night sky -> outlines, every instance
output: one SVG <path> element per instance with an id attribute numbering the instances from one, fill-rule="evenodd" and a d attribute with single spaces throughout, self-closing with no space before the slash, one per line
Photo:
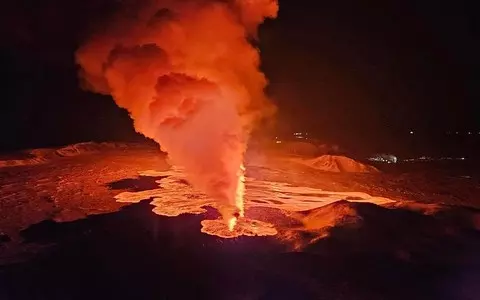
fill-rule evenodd
<path id="1" fill-rule="evenodd" d="M 271 82 L 268 92 L 279 108 L 277 124 L 279 130 L 307 130 L 322 139 L 352 146 L 361 144 L 390 145 L 401 142 L 411 129 L 423 136 L 443 134 L 447 131 L 480 132 L 480 111 L 476 104 L 480 96 L 480 41 L 478 37 L 478 20 L 473 2 L 465 0 L 315 1 L 280 0 L 280 13 L 278 19 L 266 22 L 260 32 L 260 46 L 263 62 L 262 68 Z M 110 98 L 82 91 L 79 87 L 73 55 L 76 49 L 97 22 L 115 10 L 119 1 L 105 0 L 66 1 L 61 0 L 18 0 L 3 5 L 1 61 L 4 83 L 0 116 L 0 150 L 59 145 L 90 140 L 142 140 L 134 132 L 127 113 L 118 108 Z"/>

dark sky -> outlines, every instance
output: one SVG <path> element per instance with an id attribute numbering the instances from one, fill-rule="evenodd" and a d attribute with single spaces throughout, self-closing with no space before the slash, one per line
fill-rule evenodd
<path id="1" fill-rule="evenodd" d="M 272 83 L 270 90 L 287 118 L 295 125 L 302 124 L 321 135 L 364 138 L 373 132 L 375 136 L 393 136 L 413 130 L 427 132 L 478 129 L 480 124 L 480 111 L 475 105 L 480 96 L 479 41 L 474 25 L 474 7 L 469 7 L 467 1 L 453 1 L 404 0 L 400 1 L 283 1 L 278 22 L 269 23 L 262 36 L 265 68 Z"/>
<path id="2" fill-rule="evenodd" d="M 260 31 L 263 67 L 271 82 L 269 91 L 279 108 L 279 128 L 307 129 L 323 138 L 354 143 L 371 142 L 375 140 L 391 141 L 413 129 L 417 132 L 480 131 L 480 111 L 476 104 L 480 95 L 480 69 L 477 9 L 467 0 L 386 0 L 363 1 L 359 0 L 321 1 L 280 0 L 280 14 L 277 20 L 267 22 Z M 73 53 L 96 20 L 100 20 L 119 4 L 114 0 L 93 0 L 75 1 L 53 0 L 17 0 L 3 5 L 1 63 L 4 81 L 0 129 L 1 149 L 56 145 L 88 140 L 112 140 L 133 139 L 135 135 L 126 113 L 116 107 L 111 99 L 82 91 L 78 88 Z"/>

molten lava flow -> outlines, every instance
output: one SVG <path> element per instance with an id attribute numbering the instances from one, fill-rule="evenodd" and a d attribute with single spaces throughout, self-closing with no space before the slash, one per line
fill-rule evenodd
<path id="1" fill-rule="evenodd" d="M 125 7 L 87 41 L 76 53 L 76 61 L 82 68 L 80 74 L 85 88 L 97 92 L 111 95 L 119 106 L 128 110 L 137 131 L 158 142 L 174 164 L 185 169 L 188 181 L 196 188 L 218 202 L 217 207 L 233 231 L 238 216 L 244 216 L 243 194 L 244 190 L 242 162 L 249 134 L 253 125 L 259 118 L 272 111 L 272 107 L 264 93 L 267 82 L 263 73 L 259 70 L 260 60 L 258 50 L 249 43 L 249 39 L 255 38 L 257 28 L 265 18 L 275 18 L 278 8 L 276 0 L 147 0 L 143 1 L 121 1 Z"/>
<path id="2" fill-rule="evenodd" d="M 300 223 L 294 223 L 288 222 L 289 226 L 303 226 L 301 228 L 315 228 L 337 221 L 336 214 L 327 214 L 316 213 L 314 219 L 306 217 L 305 212 L 328 206 L 336 202 L 343 203 L 346 198 L 349 202 L 372 203 L 382 206 L 391 206 L 396 201 L 381 197 L 374 197 L 368 194 L 359 192 L 332 192 L 310 187 L 293 186 L 288 184 L 274 181 L 254 180 L 247 178 L 245 182 L 247 186 L 244 205 L 249 211 L 247 216 L 238 218 L 234 216 L 227 220 L 220 218 L 212 220 L 208 219 L 201 221 L 202 227 L 201 231 L 207 234 L 227 238 L 233 238 L 241 236 L 271 236 L 277 234 L 276 226 L 282 227 L 286 224 L 278 220 L 273 211 L 286 217 L 292 218 L 300 221 Z M 174 168 L 171 170 L 160 172 L 153 170 L 141 172 L 140 176 L 160 177 L 158 189 L 134 192 L 123 192 L 114 197 L 120 202 L 137 203 L 145 199 L 153 199 L 151 203 L 154 207 L 153 212 L 162 216 L 175 217 L 184 214 L 193 214 L 198 215 L 207 212 L 206 207 L 218 208 L 222 203 L 211 198 L 195 189 L 185 181 L 185 175 L 182 169 Z M 349 217 L 348 208 L 339 215 Z M 340 207 L 346 206 L 341 203 Z"/>

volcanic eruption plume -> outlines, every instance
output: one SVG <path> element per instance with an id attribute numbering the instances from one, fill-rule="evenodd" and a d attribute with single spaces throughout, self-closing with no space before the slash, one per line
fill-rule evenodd
<path id="1" fill-rule="evenodd" d="M 111 95 L 119 106 L 128 110 L 138 132 L 158 142 L 174 164 L 184 168 L 192 185 L 217 201 L 219 209 L 231 229 L 235 225 L 237 215 L 243 215 L 243 157 L 252 124 L 272 108 L 263 92 L 267 82 L 263 73 L 259 71 L 259 52 L 248 41 L 257 37 L 257 27 L 267 18 L 275 18 L 279 7 L 275 0 L 152 0 L 148 1 L 124 1 L 124 8 L 89 38 L 76 52 L 76 60 L 81 67 L 80 76 L 84 87 L 94 92 Z"/>

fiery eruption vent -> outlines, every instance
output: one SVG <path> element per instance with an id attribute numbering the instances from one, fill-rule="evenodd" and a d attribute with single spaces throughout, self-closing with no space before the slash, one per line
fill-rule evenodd
<path id="1" fill-rule="evenodd" d="M 259 117 L 271 112 L 272 108 L 264 94 L 266 83 L 265 76 L 259 70 L 259 53 L 247 40 L 256 37 L 257 26 L 266 18 L 275 18 L 278 8 L 276 0 L 176 0 L 152 0 L 148 1 L 124 1 L 125 7 L 87 41 L 76 53 L 76 59 L 81 68 L 80 74 L 84 87 L 92 91 L 111 95 L 119 106 L 128 110 L 137 131 L 159 143 L 175 165 L 184 167 L 193 186 L 218 201 L 218 208 L 233 231 L 238 216 L 244 215 L 243 198 L 244 189 L 242 161 L 251 127 Z"/>
<path id="2" fill-rule="evenodd" d="M 239 170 L 238 169 L 237 178 L 238 176 L 237 183 L 235 199 L 235 205 L 238 210 L 238 216 L 240 217 L 244 217 L 244 205 L 245 183 L 245 175 L 244 177 L 245 169 L 243 163 L 242 163 Z M 238 217 L 234 214 L 228 221 L 228 227 L 230 231 L 233 231 L 237 223 Z"/>

